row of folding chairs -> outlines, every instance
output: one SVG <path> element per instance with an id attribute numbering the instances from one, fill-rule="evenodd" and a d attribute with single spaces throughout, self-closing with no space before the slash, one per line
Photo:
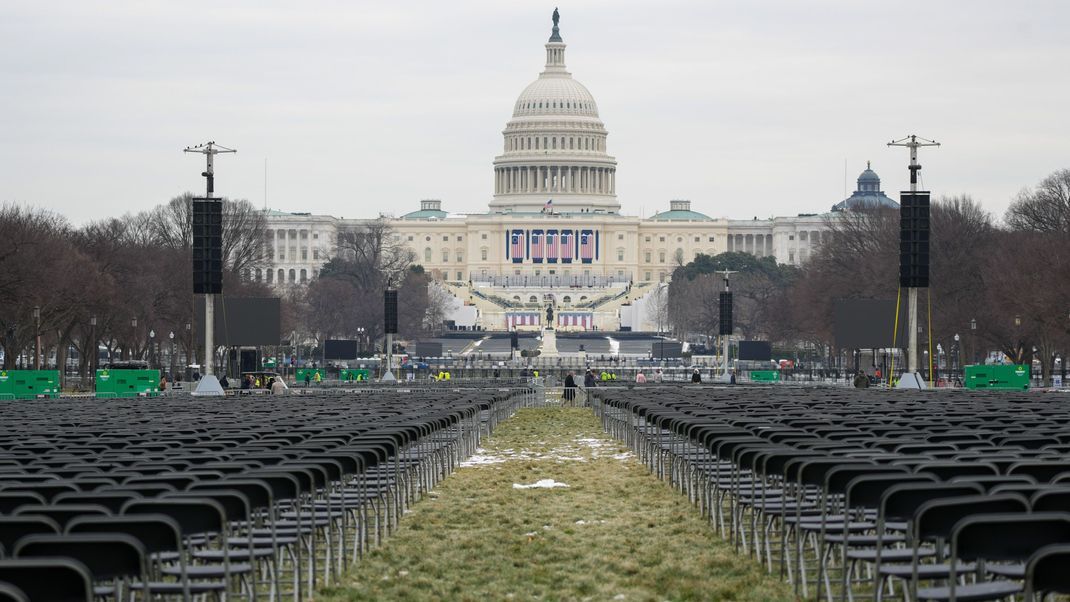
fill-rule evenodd
<path id="1" fill-rule="evenodd" d="M 216 401 L 181 399 L 86 401 L 45 401 L 4 405 L 5 419 L 0 426 L 0 583 L 13 595 L 37 600 L 163 598 L 186 599 L 308 599 L 318 588 L 336 581 L 341 573 L 393 531 L 405 510 L 477 449 L 482 436 L 526 401 L 518 390 L 445 390 L 434 392 L 399 391 Z"/>
<path id="2" fill-rule="evenodd" d="M 652 391 L 603 390 L 594 392 L 592 403 L 607 432 L 627 443 L 652 472 L 688 496 L 710 520 L 713 527 L 742 553 L 753 555 L 771 572 L 792 583 L 801 599 L 996 600 L 1070 591 L 1070 582 L 1059 582 L 1047 568 L 1066 560 L 1064 545 L 1070 544 L 1070 531 L 1060 527 L 1070 513 L 1070 411 L 1059 398 L 1035 395 L 964 392 L 930 393 L 819 388 L 737 387 L 705 390 L 668 385 Z M 1015 535 L 999 537 L 978 536 L 987 531 Z"/>

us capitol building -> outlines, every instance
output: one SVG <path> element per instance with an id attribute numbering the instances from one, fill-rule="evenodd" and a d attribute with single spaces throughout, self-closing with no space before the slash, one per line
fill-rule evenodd
<path id="1" fill-rule="evenodd" d="M 730 250 L 775 258 L 778 263 L 798 265 L 804 262 L 821 242 L 828 215 L 802 214 L 796 216 L 740 220 L 711 217 L 693 209 L 689 200 L 669 200 L 667 209 L 647 218 L 622 214 L 616 194 L 616 159 L 608 153 L 608 131 L 599 116 L 595 97 L 566 70 L 564 43 L 555 10 L 553 32 L 545 46 L 546 64 L 540 76 L 520 93 L 505 128 L 503 150 L 493 161 L 493 196 L 487 213 L 456 215 L 444 209 L 440 200 L 421 200 L 419 209 L 398 217 L 386 217 L 398 241 L 410 247 L 419 262 L 455 299 L 451 317 L 457 325 L 492 330 L 541 328 L 545 305 L 556 305 L 556 326 L 563 330 L 652 330 L 646 304 L 670 277 L 675 266 L 700 254 L 716 255 Z M 270 267 L 248 276 L 280 288 L 307 284 L 336 250 L 334 242 L 339 232 L 358 228 L 377 218 L 341 219 L 329 216 L 268 211 Z M 866 166 L 853 196 L 833 206 L 834 213 L 863 204 L 896 204 L 879 190 L 879 178 Z"/>

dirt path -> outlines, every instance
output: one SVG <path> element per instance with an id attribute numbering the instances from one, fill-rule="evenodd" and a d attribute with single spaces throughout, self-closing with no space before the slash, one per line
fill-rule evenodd
<path id="1" fill-rule="evenodd" d="M 523 410 L 501 426 L 478 453 L 412 509 L 394 535 L 359 564 L 341 586 L 322 592 L 318 599 L 337 600 L 790 600 L 789 589 L 761 571 L 757 564 L 735 554 L 684 499 L 648 473 L 625 449 L 606 436 L 589 409 L 548 408 Z"/>

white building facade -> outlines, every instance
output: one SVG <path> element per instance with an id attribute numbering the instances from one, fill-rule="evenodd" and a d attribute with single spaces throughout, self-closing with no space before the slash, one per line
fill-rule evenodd
<path id="1" fill-rule="evenodd" d="M 439 200 L 422 200 L 418 210 L 389 220 L 395 236 L 415 253 L 419 264 L 465 303 L 479 306 L 477 325 L 493 330 L 517 325 L 536 326 L 546 302 L 558 304 L 558 314 L 572 312 L 565 326 L 613 329 L 620 325 L 620 309 L 668 280 L 674 268 L 700 254 L 714 255 L 732 250 L 775 259 L 778 263 L 798 265 L 806 261 L 823 240 L 828 214 L 744 220 L 714 218 L 693 210 L 689 200 L 671 200 L 667 210 L 646 218 L 621 214 L 616 189 L 616 159 L 608 153 L 608 131 L 600 119 L 594 96 L 565 69 L 565 44 L 556 25 L 545 47 L 547 63 L 537 79 L 522 91 L 503 132 L 503 152 L 493 160 L 493 194 L 487 213 L 459 215 L 448 213 Z M 370 219 L 341 219 L 328 216 L 272 211 L 268 213 L 270 268 L 248 276 L 276 286 L 302 285 L 315 278 L 324 262 L 335 253 L 338 232 L 358 227 Z"/>

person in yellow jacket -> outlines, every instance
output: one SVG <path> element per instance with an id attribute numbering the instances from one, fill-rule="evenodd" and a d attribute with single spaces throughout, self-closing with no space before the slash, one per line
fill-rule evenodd
<path id="1" fill-rule="evenodd" d="M 451 375 L 450 372 L 446 371 L 444 375 L 445 380 L 447 380 L 447 381 L 451 379 Z"/>
<path id="2" fill-rule="evenodd" d="M 315 373 L 315 381 L 317 385 L 321 383 L 322 379 L 321 373 L 320 373 L 318 369 Z"/>

